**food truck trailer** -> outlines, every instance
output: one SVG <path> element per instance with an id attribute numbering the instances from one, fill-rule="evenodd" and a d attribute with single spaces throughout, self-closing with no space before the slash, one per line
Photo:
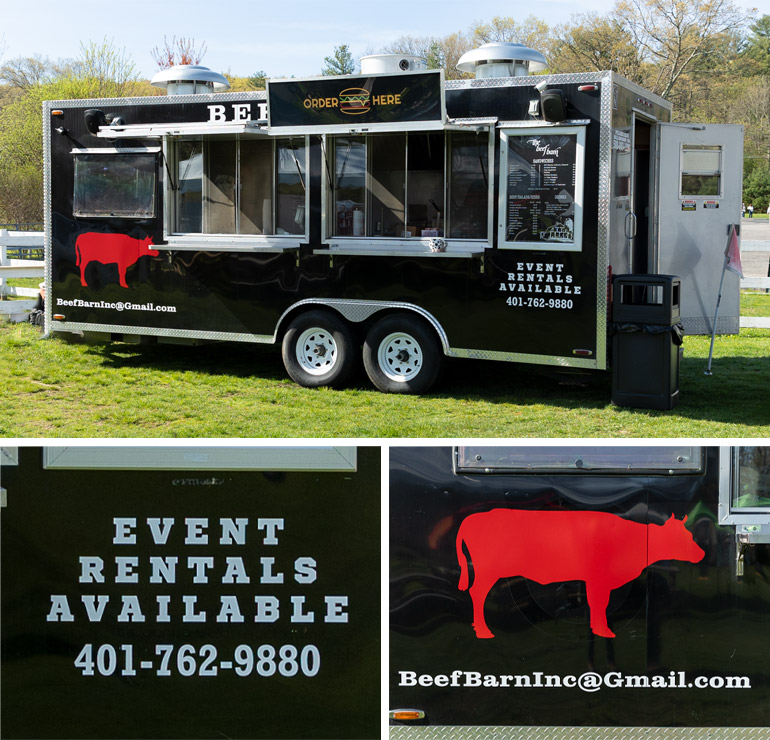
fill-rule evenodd
<path id="1" fill-rule="evenodd" d="M 381 645 L 380 450 L 334 446 L 161 446 L 81 446 L 0 448 L 0 639 L 0 718 L 3 738 L 75 739 L 148 738 L 376 739 L 381 737 Z"/>
<path id="2" fill-rule="evenodd" d="M 281 344 L 286 371 L 301 386 L 340 386 L 361 360 L 375 387 L 390 392 L 425 392 L 435 380 L 444 357 L 509 361 L 579 371 L 610 370 L 614 340 L 613 281 L 618 276 L 678 276 L 670 322 L 693 334 L 711 332 L 729 227 L 739 222 L 742 161 L 742 127 L 672 124 L 670 103 L 611 72 L 546 75 L 544 56 L 519 44 L 489 44 L 465 55 L 458 66 L 476 77 L 450 81 L 415 57 L 392 55 L 365 57 L 358 75 L 267 81 L 267 91 L 226 93 L 224 77 L 193 64 L 170 69 L 154 79 L 169 95 L 139 98 L 45 102 L 44 114 L 48 332 L 127 341 L 187 343 L 227 341 Z M 725 278 L 717 332 L 738 332 L 738 277 L 730 272 Z M 627 291 L 629 301 L 654 308 L 661 303 L 660 285 L 643 286 Z M 640 317 L 640 327 L 661 322 Z"/>
<path id="3" fill-rule="evenodd" d="M 390 572 L 389 699 L 391 740 L 443 739 L 613 740 L 706 738 L 723 740 L 767 738 L 770 721 L 770 447 L 766 446 L 468 446 L 390 448 Z"/>

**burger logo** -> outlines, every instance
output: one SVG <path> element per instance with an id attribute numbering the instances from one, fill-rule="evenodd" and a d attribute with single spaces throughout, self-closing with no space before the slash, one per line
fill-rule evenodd
<path id="1" fill-rule="evenodd" d="M 371 106 L 370 93 L 366 90 L 362 88 L 354 88 L 343 89 L 339 94 L 339 108 L 341 112 L 350 115 L 359 115 L 368 112 Z"/>

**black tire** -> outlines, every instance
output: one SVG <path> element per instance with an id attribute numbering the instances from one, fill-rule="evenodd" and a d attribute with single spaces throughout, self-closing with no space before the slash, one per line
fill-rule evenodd
<path id="1" fill-rule="evenodd" d="M 438 377 L 443 359 L 443 354 L 436 334 L 430 326 L 420 319 L 404 314 L 397 314 L 381 318 L 368 332 L 363 348 L 364 365 L 368 376 L 375 387 L 384 392 L 410 394 L 426 393 Z"/>
<path id="2" fill-rule="evenodd" d="M 282 355 L 285 368 L 289 376 L 299 385 L 305 387 L 341 387 L 350 376 L 354 366 L 356 354 L 352 332 L 346 322 L 334 313 L 324 310 L 310 310 L 294 318 L 285 333 L 282 344 Z"/>

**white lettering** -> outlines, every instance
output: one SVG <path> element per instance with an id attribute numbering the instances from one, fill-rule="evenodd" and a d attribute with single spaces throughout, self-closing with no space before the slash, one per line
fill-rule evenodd
<path id="1" fill-rule="evenodd" d="M 208 535 L 204 533 L 204 529 L 208 528 L 208 519 L 204 518 L 185 518 L 185 524 L 187 527 L 187 535 L 185 541 L 185 545 L 204 545 L 208 544 Z"/>
<path id="2" fill-rule="evenodd" d="M 276 536 L 276 531 L 284 529 L 284 518 L 259 518 L 257 522 L 258 529 L 265 529 L 266 531 L 265 537 L 263 540 L 263 544 L 268 545 L 278 545 L 278 540 Z"/>
<path id="3" fill-rule="evenodd" d="M 115 558 L 117 569 L 117 574 L 115 580 L 116 583 L 138 583 L 138 574 L 133 572 L 133 568 L 138 567 L 138 557 L 133 556 L 121 557 L 119 556 Z"/>
<path id="4" fill-rule="evenodd" d="M 185 607 L 185 611 L 183 617 L 183 622 L 206 622 L 206 612 L 204 611 L 195 613 L 195 608 L 197 604 L 197 596 L 191 595 L 187 595 L 182 597 Z"/>
<path id="5" fill-rule="evenodd" d="M 82 595 L 81 600 L 84 605 L 89 621 L 93 622 L 96 621 L 101 621 L 104 611 L 110 599 L 108 595 L 101 595 L 97 596 L 91 595 Z M 96 601 L 98 598 L 98 606 Z"/>
<path id="6" fill-rule="evenodd" d="M 166 544 L 170 531 L 174 524 L 174 518 L 163 518 L 162 520 L 158 518 L 148 518 L 147 521 L 151 531 L 154 543 L 164 545 Z M 163 528 L 159 527 L 162 521 Z"/>
<path id="7" fill-rule="evenodd" d="M 225 110 L 225 105 L 208 105 L 209 113 L 209 122 L 222 122 L 226 121 Z"/>
<path id="8" fill-rule="evenodd" d="M 113 539 L 113 544 L 119 545 L 132 544 L 136 544 L 136 535 L 131 532 L 129 529 L 136 526 L 136 518 L 123 518 L 117 517 L 113 519 L 115 527 L 115 535 Z"/>
<path id="9" fill-rule="evenodd" d="M 124 595 L 121 597 L 123 606 L 121 611 L 117 618 L 117 621 L 122 622 L 144 622 L 145 618 L 141 610 L 138 597 L 134 595 Z"/>
<path id="10" fill-rule="evenodd" d="M 276 597 L 269 596 L 255 596 L 255 602 L 257 605 L 257 612 L 255 618 L 255 622 L 275 622 L 279 617 L 279 603 Z"/>
<path id="11" fill-rule="evenodd" d="M 220 597 L 221 603 L 221 609 L 219 614 L 217 617 L 217 622 L 244 622 L 244 618 L 240 610 L 237 597 L 233 596 L 223 596 Z"/>
<path id="12" fill-rule="evenodd" d="M 103 573 L 104 562 L 101 557 L 95 556 L 91 557 L 83 556 L 79 558 L 81 566 L 81 574 L 79 578 L 79 583 L 86 583 L 97 582 L 102 583 L 105 581 Z"/>
<path id="13" fill-rule="evenodd" d="M 51 595 L 51 608 L 46 618 L 50 622 L 62 621 L 63 622 L 71 622 L 75 620 L 69 608 L 68 600 L 66 595 Z"/>
<path id="14" fill-rule="evenodd" d="M 250 578 L 246 573 L 242 557 L 226 557 L 227 567 L 226 571 L 222 579 L 222 583 L 250 583 Z"/>
<path id="15" fill-rule="evenodd" d="M 233 121 L 247 121 L 251 120 L 251 105 L 247 103 L 238 103 L 232 105 L 233 111 Z"/>
<path id="16" fill-rule="evenodd" d="M 220 521 L 222 532 L 219 543 L 223 545 L 229 545 L 234 543 L 240 545 L 244 545 L 246 541 L 246 529 L 248 522 L 248 518 L 229 519 L 223 517 Z"/>
<path id="17" fill-rule="evenodd" d="M 326 596 L 325 600 L 327 607 L 326 617 L 324 621 L 328 623 L 348 623 L 348 614 L 342 610 L 348 606 L 348 596 Z"/>

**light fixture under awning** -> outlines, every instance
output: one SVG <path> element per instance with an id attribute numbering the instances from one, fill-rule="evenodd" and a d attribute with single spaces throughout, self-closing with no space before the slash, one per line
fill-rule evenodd
<path id="1" fill-rule="evenodd" d="M 203 122 L 187 123 L 131 124 L 112 126 L 100 126 L 97 137 L 110 139 L 121 138 L 158 138 L 166 136 L 235 135 L 269 135 L 264 121 L 243 121 L 238 122 L 208 123 Z"/>
<path id="2" fill-rule="evenodd" d="M 488 130 L 497 124 L 498 118 L 466 118 L 448 119 L 444 121 L 431 121 L 376 123 L 356 126 L 345 124 L 310 126 L 282 126 L 270 128 L 270 134 L 277 136 L 286 136 L 332 134 L 359 135 L 388 132 L 392 133 L 407 132 L 456 131 L 477 131 Z"/>

